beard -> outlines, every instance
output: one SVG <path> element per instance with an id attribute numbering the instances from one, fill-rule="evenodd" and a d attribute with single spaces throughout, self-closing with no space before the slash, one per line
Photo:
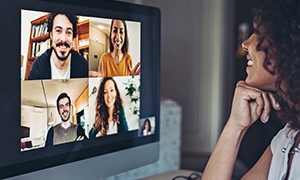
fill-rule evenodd
<path id="1" fill-rule="evenodd" d="M 67 122 L 69 120 L 70 116 L 70 112 L 69 111 L 65 111 L 61 114 L 60 115 L 61 119 L 63 122 Z M 68 114 L 66 118 L 64 118 L 63 114 L 67 112 Z"/>
<path id="2" fill-rule="evenodd" d="M 56 50 L 56 48 L 53 48 L 54 51 L 57 57 L 60 61 L 66 61 L 69 56 L 71 52 L 71 50 L 64 56 L 62 55 L 61 57 Z M 65 47 L 70 48 L 70 45 L 68 43 L 64 42 L 59 42 L 61 43 L 57 43 L 55 47 L 63 46 L 67 46 Z"/>

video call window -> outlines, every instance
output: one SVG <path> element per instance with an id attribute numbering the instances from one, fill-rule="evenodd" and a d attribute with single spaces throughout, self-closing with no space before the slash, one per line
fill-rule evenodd
<path id="1" fill-rule="evenodd" d="M 139 122 L 139 136 L 146 136 L 151 135 L 155 133 L 155 117 L 147 117 L 149 118 L 140 119 Z"/>
<path id="2" fill-rule="evenodd" d="M 41 148 L 48 146 L 68 143 L 134 131 L 141 132 L 141 123 L 148 118 L 140 120 L 140 106 L 141 42 L 141 22 L 82 16 L 72 16 L 60 14 L 51 19 L 48 12 L 21 10 L 21 17 L 21 116 L 20 151 L 26 151 Z M 155 119 L 150 117 L 152 128 L 151 133 L 154 133 Z M 76 22 L 76 28 L 72 25 Z"/>

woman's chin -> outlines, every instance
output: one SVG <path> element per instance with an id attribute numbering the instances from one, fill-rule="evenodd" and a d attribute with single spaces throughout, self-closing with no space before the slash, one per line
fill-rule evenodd
<path id="1" fill-rule="evenodd" d="M 255 88 L 265 91 L 274 91 L 275 89 L 275 84 L 274 82 L 274 86 L 271 86 L 270 82 L 263 83 L 263 82 L 258 81 L 254 81 L 250 79 L 247 77 L 245 81 L 247 85 L 248 85 Z"/>
<path id="2" fill-rule="evenodd" d="M 252 87 L 256 87 L 256 83 L 252 81 L 252 80 L 247 77 L 245 80 L 246 84 Z"/>

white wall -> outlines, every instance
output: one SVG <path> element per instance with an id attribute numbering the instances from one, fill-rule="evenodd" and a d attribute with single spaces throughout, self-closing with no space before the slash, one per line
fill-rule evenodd
<path id="1" fill-rule="evenodd" d="M 228 104 L 225 97 L 232 89 L 231 85 L 232 81 L 230 67 L 233 59 L 230 59 L 230 53 L 225 51 L 232 45 L 227 41 L 231 35 L 227 30 L 230 25 L 230 20 L 225 18 L 229 16 L 227 9 L 231 1 L 215 0 L 190 0 L 186 1 L 180 0 L 166 0 L 162 1 L 158 0 L 126 0 L 124 1 L 159 7 L 161 11 L 161 90 L 162 98 L 170 98 L 179 103 L 182 107 L 182 153 L 210 153 L 213 149 L 220 133 L 224 120 L 226 120 L 226 112 L 229 108 L 223 104 Z"/>
<path id="2" fill-rule="evenodd" d="M 47 121 L 44 119 L 47 119 L 47 109 L 45 108 L 39 108 L 25 105 L 21 105 L 21 125 L 24 126 L 29 127 L 30 129 L 30 137 L 28 138 L 32 139 L 39 138 L 43 136 L 45 139 L 47 132 Z"/>
<path id="3" fill-rule="evenodd" d="M 44 15 L 44 13 L 36 11 L 22 10 L 21 14 L 22 18 L 21 25 L 21 55 L 25 56 L 24 57 L 23 64 L 23 68 L 21 74 L 21 79 L 24 79 L 26 70 L 27 57 L 29 40 L 30 36 L 31 24 L 30 22 L 40 16 Z"/>
<path id="4" fill-rule="evenodd" d="M 140 55 L 141 47 L 141 24 L 136 22 L 130 21 L 126 21 L 127 26 L 128 30 L 129 46 L 129 54 L 131 55 L 133 62 L 133 68 L 140 60 L 141 62 L 141 53 Z"/>

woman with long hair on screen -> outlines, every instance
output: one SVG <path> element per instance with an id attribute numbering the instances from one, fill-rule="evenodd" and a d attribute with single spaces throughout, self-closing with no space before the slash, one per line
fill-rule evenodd
<path id="1" fill-rule="evenodd" d="M 89 138 L 93 138 L 106 135 L 119 133 L 128 131 L 128 127 L 123 106 L 122 101 L 119 90 L 115 81 L 112 77 L 105 77 L 101 82 L 99 88 L 96 100 L 96 111 L 94 124 L 92 128 L 89 133 Z"/>
<path id="2" fill-rule="evenodd" d="M 133 63 L 132 58 L 128 52 L 129 48 L 129 41 L 128 32 L 127 28 L 126 21 L 122 20 L 114 19 L 111 22 L 109 40 L 110 51 L 103 54 L 100 59 L 98 68 L 98 72 L 90 72 L 90 76 L 99 76 L 106 77 L 119 76 L 140 75 L 140 61 L 133 68 Z"/>
<path id="3" fill-rule="evenodd" d="M 152 134 L 151 127 L 151 123 L 149 119 L 146 119 L 143 124 L 142 128 L 141 129 L 141 136 L 145 136 L 150 135 Z"/>
<path id="4" fill-rule="evenodd" d="M 264 123 L 268 123 L 269 119 L 270 111 L 274 111 L 285 125 L 272 140 L 270 144 L 256 163 L 241 179 L 299 179 L 300 175 L 300 151 L 299 147 L 300 137 L 299 133 L 300 125 L 300 0 L 265 0 L 263 1 L 258 1 L 255 7 L 253 23 L 254 31 L 252 35 L 246 40 L 242 44 L 243 49 L 247 52 L 247 76 L 245 81 L 241 81 L 237 83 L 233 99 L 231 113 L 215 148 L 203 173 L 203 179 L 232 179 L 233 170 L 241 142 L 246 132 L 253 123 L 259 119 Z"/>

